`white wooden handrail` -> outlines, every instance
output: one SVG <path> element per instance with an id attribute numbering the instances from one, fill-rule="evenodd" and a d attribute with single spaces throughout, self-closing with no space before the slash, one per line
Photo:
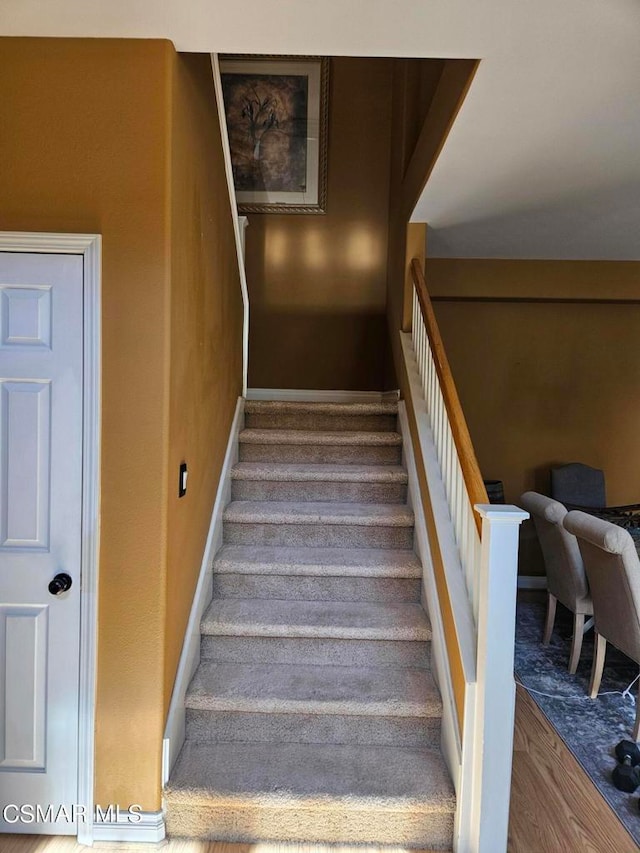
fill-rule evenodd
<path id="1" fill-rule="evenodd" d="M 412 340 L 427 411 L 443 479 L 461 562 L 476 624 L 478 613 L 478 579 L 476 569 L 479 563 L 481 526 L 480 516 L 474 513 L 474 505 L 488 503 L 487 495 L 437 323 L 427 291 L 420 263 L 414 259 L 411 268 L 413 284 L 412 329 Z"/>
<path id="2" fill-rule="evenodd" d="M 432 518 L 429 540 L 430 560 L 426 570 L 438 575 L 437 582 L 425 583 L 425 587 L 436 591 L 437 601 L 427 601 L 432 623 L 439 623 L 447 654 L 438 656 L 438 681 L 456 700 L 443 703 L 443 752 L 451 769 L 457 795 L 456 828 L 453 848 L 459 853 L 502 853 L 507 847 L 512 745 L 515 709 L 515 684 L 513 676 L 517 574 L 518 526 L 529 515 L 515 506 L 490 506 L 419 260 L 410 264 L 413 285 L 411 334 L 400 333 L 408 381 L 406 393 L 416 424 L 410 440 L 423 461 L 425 477 L 412 501 L 421 501 L 425 516 Z M 443 630 L 443 604 L 447 609 L 448 630 Z M 457 753 L 457 766 L 451 767 L 451 756 Z"/>

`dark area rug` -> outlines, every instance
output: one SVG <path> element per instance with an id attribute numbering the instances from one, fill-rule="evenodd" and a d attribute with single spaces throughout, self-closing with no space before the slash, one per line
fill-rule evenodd
<path id="1" fill-rule="evenodd" d="M 616 763 L 614 747 L 622 739 L 632 739 L 637 683 L 633 686 L 630 697 L 620 695 L 638 674 L 638 665 L 608 644 L 603 678 L 598 699 L 590 700 L 587 694 L 593 650 L 593 629 L 586 633 L 576 676 L 567 673 L 572 627 L 572 615 L 558 604 L 556 622 L 550 644 L 546 648 L 541 642 L 545 613 L 543 604 L 518 604 L 517 617 L 515 662 L 516 680 L 522 683 L 636 841 L 640 847 L 640 813 L 638 805 L 640 789 L 632 795 L 618 791 L 611 781 L 611 772 Z"/>

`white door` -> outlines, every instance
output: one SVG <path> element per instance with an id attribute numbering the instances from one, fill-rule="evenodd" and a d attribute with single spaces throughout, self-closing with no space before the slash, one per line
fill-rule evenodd
<path id="1" fill-rule="evenodd" d="M 76 834 L 78 786 L 78 712 L 82 478 L 83 258 L 78 255 L 0 252 L 0 832 Z"/>

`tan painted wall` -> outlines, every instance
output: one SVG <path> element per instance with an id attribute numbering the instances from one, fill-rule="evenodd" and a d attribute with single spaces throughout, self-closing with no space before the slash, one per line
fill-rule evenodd
<path id="1" fill-rule="evenodd" d="M 640 457 L 634 451 L 640 426 L 640 279 L 640 263 L 428 259 L 427 280 L 432 296 L 499 297 L 495 302 L 435 302 L 435 309 L 484 477 L 504 480 L 507 501 L 515 501 L 526 488 L 547 492 L 550 465 L 578 460 L 605 470 L 609 503 L 628 503 L 640 500 Z M 520 570 L 529 573 L 542 572 L 540 556 L 525 528 Z M 507 302 L 509 297 L 572 299 L 577 302 Z M 639 304 L 616 303 L 615 299 L 637 299 Z M 610 303 L 588 303 L 589 299 L 609 299 Z"/>
<path id="2" fill-rule="evenodd" d="M 102 466 L 98 684 L 96 730 L 96 798 L 99 803 L 139 804 L 149 811 L 160 807 L 161 744 L 166 708 L 183 636 L 189 601 L 200 565 L 215 485 L 240 384 L 239 279 L 233 267 L 228 198 L 222 179 L 219 138 L 206 59 L 178 58 L 168 42 L 142 41 L 0 39 L 0 44 L 0 101 L 3 119 L 0 150 L 0 228 L 4 230 L 89 232 L 103 234 L 103 305 Z M 191 469 L 188 496 L 177 502 L 177 464 L 186 457 Z"/>
<path id="3" fill-rule="evenodd" d="M 168 341 L 167 308 L 169 281 L 166 248 L 168 217 L 167 123 L 172 45 L 163 42 L 40 40 L 0 40 L 0 102 L 4 119 L 0 142 L 0 229 L 95 232 L 103 234 L 103 388 L 99 668 L 97 706 L 97 801 L 129 804 L 132 794 L 144 808 L 155 809 L 159 802 L 157 779 L 160 771 L 158 736 L 163 724 L 163 673 L 165 517 Z"/>
<path id="4" fill-rule="evenodd" d="M 242 390 L 242 304 L 236 252 L 209 55 L 180 54 L 174 60 L 172 131 L 172 188 L 170 414 L 168 482 L 168 512 L 165 686 L 165 709 L 168 704 L 206 540 L 211 513 L 235 407 Z M 177 498 L 179 464 L 186 459 L 189 472 L 187 495 Z"/>
<path id="5" fill-rule="evenodd" d="M 249 385 L 253 387 L 344 389 L 381 389 L 383 382 L 387 343 L 385 312 L 391 103 L 391 60 L 336 58 L 331 60 L 328 205 L 326 215 L 250 215 L 246 238 L 247 275 L 251 309 L 250 332 Z"/>

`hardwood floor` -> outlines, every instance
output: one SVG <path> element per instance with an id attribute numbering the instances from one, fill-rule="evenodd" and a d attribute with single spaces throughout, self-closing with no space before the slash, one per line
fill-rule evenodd
<path id="1" fill-rule="evenodd" d="M 508 853 L 610 853 L 634 853 L 638 847 L 599 792 L 526 691 L 518 686 L 513 762 Z"/>
<path id="2" fill-rule="evenodd" d="M 636 853 L 638 848 L 603 798 L 528 694 L 518 687 L 517 698 L 508 853 L 622 853 Z M 96 845 L 94 849 L 119 853 L 142 853 L 160 849 L 164 853 L 393 853 L 394 848 L 330 846 L 307 844 L 240 844 L 174 840 L 160 845 Z M 7 835 L 0 837 L 0 853 L 82 853 L 86 848 L 80 847 L 73 838 Z"/>

